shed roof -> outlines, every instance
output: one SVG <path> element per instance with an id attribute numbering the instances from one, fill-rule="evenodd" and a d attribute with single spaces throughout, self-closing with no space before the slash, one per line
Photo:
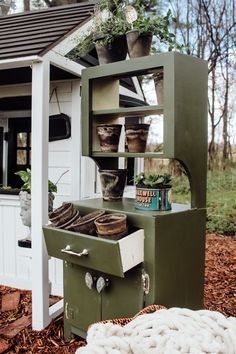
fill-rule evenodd
<path id="1" fill-rule="evenodd" d="M 34 11 L 21 13 L 0 17 L 0 60 L 33 55 L 39 55 L 41 56 L 49 51 L 53 47 L 60 42 L 77 29 L 90 18 L 94 6 L 94 2 L 84 2 L 71 5 L 61 6 Z"/>

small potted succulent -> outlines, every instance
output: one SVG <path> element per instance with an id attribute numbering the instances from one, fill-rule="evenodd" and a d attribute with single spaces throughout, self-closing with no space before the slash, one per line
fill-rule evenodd
<path id="1" fill-rule="evenodd" d="M 135 208 L 143 210 L 156 210 L 163 211 L 170 210 L 172 201 L 171 190 L 171 175 L 166 173 L 164 174 L 156 174 L 154 173 L 146 174 L 142 172 L 134 178 L 134 182 L 136 186 L 136 197 Z"/>
<path id="2" fill-rule="evenodd" d="M 20 190 L 21 189 L 15 188 L 10 187 L 12 186 L 4 185 L 0 185 L 0 194 L 10 194 L 15 195 L 19 194 Z"/>

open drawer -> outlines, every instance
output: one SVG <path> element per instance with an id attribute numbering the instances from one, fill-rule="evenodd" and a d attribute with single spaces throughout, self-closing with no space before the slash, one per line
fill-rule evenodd
<path id="1" fill-rule="evenodd" d="M 44 226 L 43 228 L 47 249 L 49 255 L 81 266 L 117 276 L 124 277 L 124 273 L 138 264 L 144 261 L 144 230 L 140 229 L 132 233 L 117 241 L 109 240 L 74 232 L 63 230 L 49 226 Z"/>

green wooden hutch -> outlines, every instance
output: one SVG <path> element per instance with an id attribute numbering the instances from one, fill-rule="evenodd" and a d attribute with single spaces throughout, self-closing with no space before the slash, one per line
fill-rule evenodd
<path id="1" fill-rule="evenodd" d="M 207 63 L 199 59 L 173 52 L 124 61 L 86 69 L 82 73 L 82 154 L 93 158 L 100 168 L 107 169 L 117 168 L 120 157 L 145 157 L 176 159 L 183 165 L 189 178 L 191 193 L 191 201 L 190 205 L 173 204 L 171 211 L 142 211 L 135 209 L 134 198 L 124 198 L 120 201 L 108 202 L 101 198 L 73 202 L 83 215 L 92 211 L 104 209 L 108 212 L 121 212 L 126 214 L 128 222 L 136 230 L 119 241 L 112 241 L 82 234 L 61 230 L 49 226 L 43 227 L 48 250 L 50 255 L 64 260 L 64 299 L 65 337 L 70 338 L 73 334 L 85 337 L 89 325 L 100 320 L 132 316 L 144 307 L 153 304 L 160 304 L 169 307 L 184 307 L 194 309 L 203 308 L 205 236 L 206 206 L 207 138 Z M 96 134 L 96 123 L 116 122 L 120 117 L 140 118 L 155 114 L 163 114 L 164 142 L 162 153 L 142 153 L 138 154 L 121 151 L 114 153 L 101 152 Z M 130 107 L 121 107 L 119 103 L 119 88 L 121 79 L 150 74 L 158 70 L 163 70 L 164 78 L 164 105 Z M 85 277 L 90 277 L 90 285 L 85 281 Z"/>

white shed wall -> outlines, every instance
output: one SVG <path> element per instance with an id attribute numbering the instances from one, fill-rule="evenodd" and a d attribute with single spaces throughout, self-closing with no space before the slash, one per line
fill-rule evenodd
<path id="1" fill-rule="evenodd" d="M 19 247 L 17 241 L 26 237 L 29 229 L 21 223 L 20 210 L 18 196 L 0 195 L 0 284 L 6 285 L 23 289 L 31 289 L 31 269 L 32 265 L 31 258 L 31 249 Z M 77 199 L 75 196 L 81 195 L 81 198 L 88 198 L 94 196 L 95 180 L 95 164 L 91 159 L 82 158 L 80 165 L 80 155 L 76 156 L 77 164 L 74 163 L 76 152 L 73 151 L 75 145 L 72 141 L 72 137 L 68 139 L 62 140 L 49 143 L 49 179 L 55 183 L 62 174 L 66 172 L 62 177 L 58 183 L 58 191 L 55 196 L 54 207 L 60 206 L 63 202 Z M 55 93 L 50 102 L 50 114 L 64 113 L 71 117 L 73 108 L 72 106 L 73 82 L 59 82 L 51 84 L 51 90 L 56 86 L 60 108 L 60 112 Z M 54 294 L 62 295 L 63 285 L 63 272 L 62 261 L 52 258 L 49 260 L 49 277 L 51 285 L 51 293 Z M 80 189 L 80 182 L 73 179 L 78 173 L 73 173 L 72 166 L 76 169 L 81 169 L 81 192 Z M 73 124 L 78 127 L 78 122 L 72 119 L 71 124 L 73 131 Z M 74 131 L 73 139 L 77 139 L 77 133 Z M 80 118 L 80 108 L 78 111 L 78 121 Z M 17 86 L 15 93 L 20 89 Z M 14 95 L 14 89 L 10 94 Z M 15 112 L 11 112 L 12 118 Z M 78 131 L 78 139 L 81 137 Z M 1 117 L 5 115 L 1 113 Z"/>

